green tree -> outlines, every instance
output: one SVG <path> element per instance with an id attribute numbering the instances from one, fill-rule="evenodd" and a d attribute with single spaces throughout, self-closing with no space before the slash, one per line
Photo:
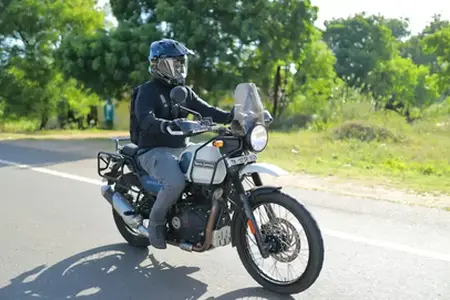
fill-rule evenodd
<path id="1" fill-rule="evenodd" d="M 439 72 L 438 70 L 440 89 L 441 87 L 441 92 L 448 93 L 450 85 L 450 25 L 446 25 L 448 26 L 424 38 L 423 43 L 425 53 L 435 55 L 437 64 L 439 67 Z"/>
<path id="2" fill-rule="evenodd" d="M 368 82 L 371 86 L 372 91 L 379 101 L 378 107 L 394 110 L 407 117 L 410 122 L 413 117 L 411 114 L 411 108 L 416 107 L 422 108 L 427 106 L 436 100 L 439 96 L 437 84 L 437 79 L 435 75 L 430 75 L 428 66 L 418 66 L 410 59 L 397 56 L 387 61 L 382 61 L 371 73 L 368 78 Z"/>
<path id="3" fill-rule="evenodd" d="M 338 75 L 341 78 L 351 86 L 358 87 L 364 86 L 368 74 L 377 66 L 380 61 L 388 60 L 394 56 L 397 52 L 395 39 L 390 29 L 380 21 L 378 17 L 374 16 L 367 16 L 364 12 L 351 17 L 335 19 L 325 22 L 326 29 L 324 33 L 324 39 L 332 50 L 336 57 L 336 61 L 335 68 Z"/>
<path id="4" fill-rule="evenodd" d="M 116 29 L 109 32 L 105 30 L 98 30 L 95 35 L 88 36 L 74 34 L 67 37 L 63 42 L 58 52 L 58 58 L 61 63 L 60 67 L 66 76 L 73 77 L 82 82 L 86 87 L 90 88 L 101 96 L 121 97 L 122 93 L 126 92 L 133 86 L 141 83 L 148 78 L 148 41 L 157 39 L 161 37 L 152 24 L 137 25 L 130 22 L 122 22 Z"/>
<path id="5" fill-rule="evenodd" d="M 103 25 L 103 13 L 94 10 L 94 0 L 56 1 L 24 0 L 0 1 L 2 9 L 0 13 L 0 43 L 2 47 L 3 71 L 0 80 L 0 86 L 9 88 L 0 88 L 0 95 L 5 101 L 5 113 L 10 117 L 16 117 L 27 116 L 39 118 L 43 128 L 53 112 L 58 95 L 62 94 L 62 89 L 66 84 L 59 74 L 55 62 L 54 54 L 62 39 L 69 33 L 88 34 Z"/>
<path id="6" fill-rule="evenodd" d="M 411 58 L 415 63 L 421 65 L 425 65 L 429 67 L 432 73 L 439 72 L 440 70 L 440 66 L 437 61 L 436 55 L 432 53 L 426 53 L 424 50 L 424 46 L 423 41 L 427 36 L 431 35 L 440 30 L 448 26 L 449 26 L 450 22 L 447 20 L 442 20 L 441 15 L 437 14 L 433 16 L 432 21 L 418 34 L 411 37 L 406 41 L 400 45 L 400 51 L 402 56 Z"/>
<path id="7" fill-rule="evenodd" d="M 260 0 L 244 1 L 197 1 L 163 0 L 131 2 L 122 0 L 111 0 L 112 10 L 119 21 L 119 27 L 115 33 L 101 32 L 91 39 L 72 36 L 62 47 L 62 61 L 66 62 L 64 69 L 66 75 L 74 75 L 77 79 L 101 93 L 121 93 L 133 85 L 146 79 L 148 47 L 153 40 L 164 37 L 177 39 L 196 51 L 197 56 L 190 59 L 188 83 L 197 91 L 205 97 L 214 98 L 224 90 L 232 90 L 239 81 L 254 81 L 269 95 L 278 64 L 300 63 L 305 56 L 304 49 L 309 43 L 315 29 L 313 23 L 317 17 L 317 8 L 312 6 L 310 2 L 289 0 L 279 1 Z M 113 51 L 112 43 L 118 44 Z M 120 59 L 124 60 L 123 64 L 118 63 Z M 127 78 L 126 74 L 134 74 Z"/>

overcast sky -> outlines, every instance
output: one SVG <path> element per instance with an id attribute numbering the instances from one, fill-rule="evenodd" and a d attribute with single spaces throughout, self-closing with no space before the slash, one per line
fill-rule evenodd
<path id="1" fill-rule="evenodd" d="M 413 34 L 420 32 L 431 19 L 434 14 L 439 13 L 446 19 L 450 19 L 450 0 L 429 0 L 416 2 L 412 0 L 407 1 L 405 0 L 311 0 L 313 5 L 319 6 L 319 18 L 316 25 L 323 28 L 323 22 L 334 17 L 345 17 L 360 12 L 365 11 L 369 14 L 381 14 L 387 17 L 393 18 L 406 17 L 410 18 L 410 28 Z M 103 4 L 110 0 L 99 0 L 99 4 Z"/>

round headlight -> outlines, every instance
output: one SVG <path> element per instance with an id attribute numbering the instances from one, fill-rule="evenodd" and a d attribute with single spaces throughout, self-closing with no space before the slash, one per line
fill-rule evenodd
<path id="1" fill-rule="evenodd" d="M 266 127 L 262 125 L 258 125 L 253 128 L 251 132 L 249 142 L 250 140 L 250 145 L 253 151 L 258 152 L 260 152 L 264 150 L 267 145 L 268 141 L 268 133 Z"/>

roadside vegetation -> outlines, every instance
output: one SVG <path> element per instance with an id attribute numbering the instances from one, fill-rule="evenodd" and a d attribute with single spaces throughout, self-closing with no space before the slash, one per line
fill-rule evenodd
<path id="1" fill-rule="evenodd" d="M 52 2 L 7 0 L 0 13 L 0 139 L 51 138 L 65 139 L 70 138 L 84 139 L 127 134 L 129 95 L 132 87 L 149 79 L 147 69 L 148 46 L 151 41 L 166 37 L 172 37 L 184 42 L 199 54 L 190 61 L 188 82 L 198 94 L 212 104 L 227 108 L 233 105 L 232 91 L 239 82 L 256 82 L 264 102 L 276 120 L 271 127 L 269 148 L 260 156 L 262 160 L 275 163 L 292 172 L 334 177 L 410 189 L 417 192 L 450 193 L 450 22 L 435 14 L 422 32 L 411 34 L 408 19 L 394 19 L 362 13 L 345 18 L 328 20 L 322 30 L 313 25 L 320 10 L 309 1 L 276 2 L 264 0 L 249 3 L 238 1 L 212 3 L 209 10 L 205 10 L 203 2 L 195 2 L 188 9 L 178 0 L 169 5 L 163 0 L 133 3 L 123 0 L 112 0 L 103 8 L 95 7 L 93 0 L 84 0 Z M 104 100 L 111 98 L 115 107 L 114 130 L 104 130 Z M 116 25 L 109 21 L 112 15 L 117 19 Z"/>

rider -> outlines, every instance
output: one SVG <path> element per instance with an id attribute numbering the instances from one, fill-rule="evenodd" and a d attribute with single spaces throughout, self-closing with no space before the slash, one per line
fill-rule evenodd
<path id="1" fill-rule="evenodd" d="M 170 135 L 167 131 L 167 126 L 176 127 L 172 121 L 181 117 L 179 110 L 172 110 L 172 103 L 169 96 L 172 88 L 178 85 L 184 85 L 188 67 L 188 54 L 195 53 L 176 40 L 164 39 L 151 43 L 149 59 L 150 64 L 149 72 L 153 75 L 154 79 L 141 85 L 136 99 L 135 112 L 136 118 L 140 128 L 138 145 L 140 149 L 139 163 L 146 172 L 161 183 L 163 187 L 158 194 L 150 214 L 148 231 L 150 243 L 153 247 L 160 249 L 166 249 L 165 234 L 166 215 L 170 208 L 178 199 L 185 187 L 185 178 L 177 162 L 177 157 L 186 146 L 186 137 Z M 215 123 L 227 123 L 231 121 L 233 113 L 224 111 L 218 108 L 210 106 L 196 95 L 190 88 L 186 87 L 188 91 L 188 97 L 183 105 L 198 112 L 203 116 L 211 117 Z"/>

